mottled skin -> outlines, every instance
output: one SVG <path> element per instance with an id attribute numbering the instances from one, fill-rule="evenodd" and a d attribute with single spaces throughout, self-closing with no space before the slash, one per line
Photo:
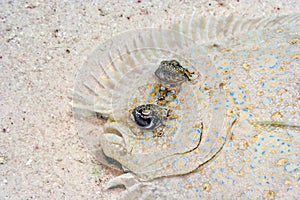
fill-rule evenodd
<path id="1" fill-rule="evenodd" d="M 175 84 L 179 84 L 185 81 L 191 81 L 192 75 L 193 73 L 190 72 L 182 66 L 181 66 L 179 62 L 175 60 L 166 61 L 168 60 L 161 62 L 158 68 L 155 72 L 155 74 L 159 79 L 162 83 L 167 84 L 171 84 L 169 85 Z"/>
<path id="2" fill-rule="evenodd" d="M 114 179 L 108 184 L 108 188 L 120 185 L 125 186 L 126 190 L 120 194 L 119 199 L 297 199 L 300 195 L 300 155 L 300 103 L 299 99 L 300 93 L 300 41 L 299 20 L 295 23 L 273 29 L 259 30 L 237 36 L 224 39 L 221 44 L 192 45 L 182 50 L 181 55 L 183 59 L 175 62 L 182 63 L 186 58 L 192 65 L 184 65 L 186 70 L 200 74 L 201 79 L 192 84 L 179 69 L 177 74 L 180 85 L 179 92 L 173 97 L 160 106 L 172 111 L 171 118 L 165 119 L 161 137 L 157 137 L 156 129 L 145 130 L 138 127 L 130 119 L 131 111 L 144 104 L 156 104 L 159 97 L 157 88 L 165 87 L 168 81 L 157 81 L 153 76 L 156 69 L 141 75 L 145 81 L 144 85 L 135 88 L 130 81 L 133 92 L 126 96 L 126 104 L 119 101 L 119 106 L 113 118 L 104 125 L 104 132 L 100 138 L 100 145 L 105 155 L 114 159 L 130 171 Z M 131 80 L 132 73 L 128 73 L 126 80 Z M 137 83 L 141 83 L 137 76 Z"/>

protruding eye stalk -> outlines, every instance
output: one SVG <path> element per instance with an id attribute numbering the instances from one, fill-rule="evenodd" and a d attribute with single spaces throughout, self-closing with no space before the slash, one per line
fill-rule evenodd
<path id="1" fill-rule="evenodd" d="M 153 104 L 149 104 L 145 105 L 142 105 L 135 108 L 132 112 L 132 117 L 136 124 L 141 128 L 147 130 L 152 130 L 157 128 L 167 119 L 168 115 L 168 110 L 165 109 L 157 105 Z"/>
<path id="2" fill-rule="evenodd" d="M 191 72 L 183 67 L 184 66 L 181 66 L 179 62 L 175 60 L 171 60 L 169 61 L 162 61 L 159 66 L 159 68 L 155 71 L 155 75 L 158 77 L 161 82 L 172 85 L 176 85 L 186 81 L 190 81 L 194 78 L 193 77 L 194 72 Z"/>

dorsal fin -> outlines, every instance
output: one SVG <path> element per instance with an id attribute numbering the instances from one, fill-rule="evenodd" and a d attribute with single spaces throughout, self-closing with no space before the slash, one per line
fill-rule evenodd
<path id="1" fill-rule="evenodd" d="M 269 29 L 273 29 L 277 27 L 288 25 L 295 22 L 300 21 L 300 15 L 298 14 L 278 16 L 263 17 L 257 18 L 245 18 L 241 16 L 230 15 L 226 17 L 204 16 L 195 12 L 191 15 L 183 15 L 178 18 L 174 18 L 171 24 L 165 22 L 162 27 L 166 29 L 170 29 L 176 31 L 185 35 L 194 41 L 199 44 L 210 42 L 221 42 L 225 38 L 231 36 L 238 35 L 242 33 L 249 32 L 257 30 Z"/>

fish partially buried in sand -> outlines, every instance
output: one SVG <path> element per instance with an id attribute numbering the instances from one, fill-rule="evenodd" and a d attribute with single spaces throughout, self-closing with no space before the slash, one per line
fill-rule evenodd
<path id="1" fill-rule="evenodd" d="M 205 18 L 185 23 L 198 25 L 202 23 L 199 33 L 178 28 L 176 24 L 171 28 L 175 30 L 147 29 L 131 32 L 114 38 L 101 46 L 89 59 L 78 75 L 73 104 L 80 137 L 99 161 L 108 165 L 112 164 L 102 158 L 108 157 L 116 161 L 126 173 L 110 181 L 108 187 L 124 186 L 126 188 L 120 195 L 119 199 L 279 199 L 297 199 L 300 195 L 299 181 L 300 173 L 300 112 L 300 15 L 274 17 L 251 20 L 236 18 L 231 16 L 227 18 Z M 200 78 L 191 83 L 180 70 L 171 75 L 178 78 L 179 89 L 172 93 L 166 81 L 157 79 L 155 72 L 159 67 L 161 62 L 175 60 L 189 72 L 198 73 Z M 156 108 L 168 110 L 168 115 L 161 123 L 148 129 L 141 128 L 131 116 L 133 111 L 147 105 L 152 105 Z M 91 123 L 92 116 L 100 116 L 107 121 L 103 127 Z M 157 116 L 157 109 L 150 109 L 141 113 L 145 115 Z M 131 38 L 132 42 L 123 43 Z M 99 55 L 107 55 L 100 59 Z"/>

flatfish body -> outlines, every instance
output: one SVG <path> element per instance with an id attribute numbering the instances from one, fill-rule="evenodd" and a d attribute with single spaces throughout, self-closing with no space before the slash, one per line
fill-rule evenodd
<path id="1" fill-rule="evenodd" d="M 166 30 L 142 30 L 135 32 L 136 36 L 131 44 L 122 44 L 122 36 L 107 43 L 98 49 L 78 76 L 73 105 L 77 114 L 77 122 L 80 136 L 101 163 L 110 165 L 106 158 L 110 158 L 117 162 L 119 169 L 125 168 L 134 174 L 129 182 L 120 178 L 112 181 L 110 186 L 123 185 L 127 188 L 120 197 L 126 199 L 136 196 L 142 199 L 202 199 L 257 199 L 261 198 L 270 199 L 295 199 L 300 196 L 299 170 L 300 130 L 300 33 L 299 16 L 295 15 L 287 24 L 279 17 L 276 24 L 276 18 L 240 22 L 228 18 L 223 20 L 233 21 L 230 32 L 224 27 L 205 35 L 199 30 L 199 35 L 184 28 L 180 29 L 182 33 Z M 154 75 L 161 61 L 175 60 L 196 77 L 192 80 L 188 79 L 177 85 L 164 83 Z M 164 118 L 159 118 L 160 124 L 152 129 L 145 129 L 138 126 L 131 114 L 142 105 L 152 105 L 143 114 L 149 113 L 152 108 L 165 110 Z M 107 121 L 102 129 L 90 121 L 98 115 Z M 102 65 L 99 60 L 98 54 L 108 54 Z M 246 33 L 235 27 L 248 27 Z M 215 33 L 219 33 L 219 39 L 212 39 Z M 106 52 L 108 47 L 119 47 L 113 50 Z M 255 26 L 255 22 L 263 24 Z"/>

